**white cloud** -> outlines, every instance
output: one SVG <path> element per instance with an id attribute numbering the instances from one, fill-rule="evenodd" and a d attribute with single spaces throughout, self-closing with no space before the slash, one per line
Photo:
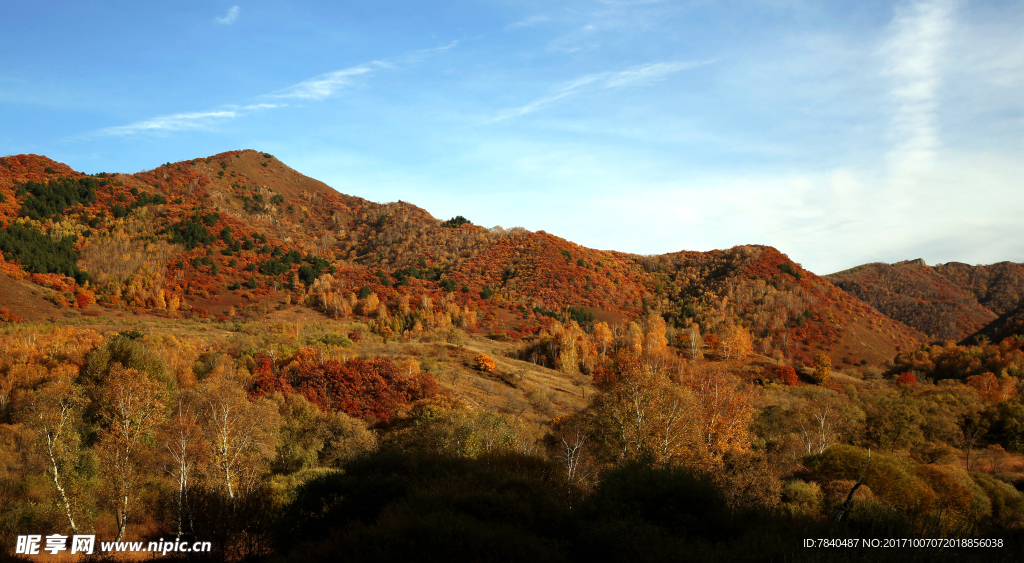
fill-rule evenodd
<path id="1" fill-rule="evenodd" d="M 567 97 L 573 96 L 588 88 L 597 89 L 608 89 L 624 87 L 638 83 L 656 81 L 678 72 L 711 64 L 714 60 L 701 61 L 676 62 L 664 63 L 654 63 L 638 66 L 624 71 L 596 73 L 584 76 L 573 81 L 556 86 L 549 95 L 542 97 L 522 106 L 509 110 L 491 121 L 494 122 L 513 117 L 518 117 L 537 110 L 542 107 Z"/>
<path id="2" fill-rule="evenodd" d="M 319 101 L 329 97 L 350 84 L 357 77 L 369 74 L 377 70 L 397 68 L 399 64 L 418 62 L 428 55 L 449 50 L 458 44 L 454 41 L 449 44 L 434 48 L 417 50 L 393 60 L 377 60 L 351 67 L 322 74 L 268 95 L 269 97 Z"/>
<path id="3" fill-rule="evenodd" d="M 230 8 L 225 16 L 215 18 L 215 21 L 220 24 L 229 25 L 233 24 L 237 20 L 240 13 L 240 6 L 235 5 Z"/>
<path id="4" fill-rule="evenodd" d="M 111 127 L 101 130 L 98 134 L 108 136 L 122 136 L 143 133 L 164 133 L 168 132 L 207 129 L 216 124 L 261 110 L 283 107 L 283 104 L 274 104 L 262 103 L 243 106 L 231 106 L 223 109 L 200 112 L 181 113 L 149 119 L 122 126 Z"/>
<path id="5" fill-rule="evenodd" d="M 395 67 L 395 63 L 411 63 L 420 61 L 429 54 L 446 51 L 456 46 L 458 42 L 454 42 L 435 48 L 413 51 L 393 61 L 375 61 L 319 75 L 274 93 L 264 95 L 259 98 L 291 99 L 319 101 L 331 96 L 348 84 L 356 77 L 367 74 L 375 70 Z M 162 116 L 125 125 L 106 128 L 95 133 L 99 135 L 114 136 L 132 135 L 142 133 L 162 133 L 178 131 L 206 129 L 218 123 L 262 110 L 286 107 L 287 103 L 275 103 L 264 102 L 242 106 L 229 105 L 221 109 L 200 112 L 180 113 L 166 116 Z"/>
<path id="6" fill-rule="evenodd" d="M 322 100 L 332 95 L 342 88 L 350 84 L 353 78 L 367 74 L 378 68 L 385 68 L 387 64 L 380 61 L 373 62 L 322 74 L 291 86 L 269 95 L 276 98 L 291 98 L 307 100 Z"/>
<path id="7" fill-rule="evenodd" d="M 938 93 L 942 78 L 943 57 L 953 24 L 954 6 L 952 0 L 916 0 L 897 8 L 891 27 L 892 35 L 882 50 L 885 61 L 885 71 L 895 81 L 890 95 L 896 103 L 896 110 L 892 118 L 891 131 L 895 144 L 888 156 L 896 174 L 910 174 L 927 169 L 933 164 L 935 153 L 942 145 L 937 123 Z"/>
<path id="8" fill-rule="evenodd" d="M 518 28 L 536 26 L 549 20 L 548 16 L 540 15 L 533 15 L 508 25 L 503 29 L 507 31 Z"/>
<path id="9" fill-rule="evenodd" d="M 105 135 L 130 135 L 147 132 L 163 132 L 204 129 L 213 124 L 237 117 L 238 113 L 232 110 L 182 113 L 158 117 L 126 125 L 107 128 L 98 133 Z"/>

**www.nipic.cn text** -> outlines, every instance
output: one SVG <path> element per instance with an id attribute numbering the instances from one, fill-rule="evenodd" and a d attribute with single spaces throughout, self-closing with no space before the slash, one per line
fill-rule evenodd
<path id="1" fill-rule="evenodd" d="M 37 535 L 20 535 L 17 539 L 15 554 L 30 555 L 37 555 L 41 552 L 48 552 L 52 555 L 67 551 L 73 554 L 81 553 L 88 555 L 94 553 L 96 546 L 95 535 L 79 535 L 69 536 L 57 534 L 47 536 Z M 119 552 L 146 552 L 166 554 L 172 553 L 211 552 L 211 542 L 165 541 L 161 539 L 160 541 L 142 542 L 100 542 L 99 551 L 104 553 Z"/>

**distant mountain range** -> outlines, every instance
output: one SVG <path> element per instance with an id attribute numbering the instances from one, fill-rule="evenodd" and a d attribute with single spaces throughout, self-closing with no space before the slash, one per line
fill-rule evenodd
<path id="1" fill-rule="evenodd" d="M 476 329 L 497 338 L 530 338 L 554 318 L 563 321 L 625 323 L 655 312 L 667 319 L 670 337 L 680 336 L 695 324 L 705 336 L 738 324 L 749 331 L 756 353 L 808 363 L 816 353 L 826 352 L 837 366 L 882 362 L 927 340 L 963 340 L 981 333 L 993 338 L 1012 333 L 1021 321 L 1024 267 L 1008 262 L 987 266 L 952 264 L 929 267 L 918 261 L 868 265 L 823 277 L 808 272 L 772 247 L 744 246 L 723 250 L 644 256 L 585 248 L 543 231 L 479 227 L 462 217 L 442 220 L 407 202 L 382 204 L 338 192 L 323 183 L 296 172 L 269 154 L 246 149 L 180 162 L 133 174 L 83 174 L 40 155 L 0 157 L 0 306 L 29 321 L 75 312 L 101 316 L 128 307 L 141 314 L 211 316 L 250 311 L 283 302 L 304 303 L 330 314 L 360 314 L 355 299 L 372 291 L 392 312 L 417 307 L 425 299 L 476 312 Z"/>

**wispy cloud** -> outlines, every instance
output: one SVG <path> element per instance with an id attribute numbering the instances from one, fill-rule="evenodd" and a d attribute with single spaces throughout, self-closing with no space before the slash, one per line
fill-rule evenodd
<path id="1" fill-rule="evenodd" d="M 126 125 L 107 128 L 100 131 L 101 135 L 132 135 L 147 132 L 164 132 L 203 129 L 214 123 L 237 117 L 239 112 L 232 110 L 220 110 L 201 112 L 181 113 L 158 117 Z"/>
<path id="2" fill-rule="evenodd" d="M 395 59 L 375 61 L 319 75 L 275 92 L 256 97 L 255 99 L 314 101 L 320 101 L 331 96 L 352 82 L 355 78 L 378 70 L 396 68 L 400 65 L 418 62 L 430 54 L 446 51 L 456 46 L 458 42 L 454 42 L 438 47 L 413 51 Z M 286 107 L 287 103 L 264 102 L 242 106 L 230 105 L 208 111 L 179 113 L 171 115 L 157 117 L 121 126 L 109 127 L 98 131 L 90 135 L 111 136 L 124 136 L 145 133 L 166 133 L 170 132 L 207 129 L 217 124 L 262 110 Z"/>
<path id="3" fill-rule="evenodd" d="M 123 136 L 144 133 L 165 133 L 169 132 L 206 129 L 216 124 L 261 110 L 282 107 L 282 104 L 275 104 L 261 103 L 243 106 L 230 106 L 222 109 L 200 112 L 179 113 L 145 120 L 126 125 L 107 128 L 99 131 L 98 135 L 111 136 Z"/>
<path id="4" fill-rule="evenodd" d="M 388 63 L 381 61 L 373 61 L 373 62 L 322 74 L 268 95 L 275 98 L 288 98 L 317 101 L 329 97 L 352 82 L 353 78 L 370 73 L 374 70 L 387 67 Z"/>
<path id="5" fill-rule="evenodd" d="M 567 83 L 562 84 L 554 88 L 551 93 L 522 106 L 510 110 L 495 118 L 492 122 L 528 114 L 557 101 L 576 95 L 587 90 L 619 88 L 645 82 L 652 82 L 682 71 L 711 64 L 716 61 L 714 60 L 659 63 L 654 63 L 638 66 L 624 71 L 596 73 L 587 75 Z"/>
<path id="6" fill-rule="evenodd" d="M 240 7 L 234 4 L 228 11 L 226 15 L 222 17 L 215 18 L 215 21 L 220 24 L 229 25 L 233 24 L 237 20 L 240 13 Z"/>
<path id="7" fill-rule="evenodd" d="M 942 58 L 953 24 L 954 1 L 950 0 L 915 0 L 899 7 L 891 25 L 892 36 L 883 48 L 882 53 L 885 58 L 886 73 L 894 79 L 891 95 L 897 105 L 892 119 L 891 130 L 895 143 L 889 157 L 892 164 L 905 172 L 912 172 L 929 166 L 941 144 L 937 123 L 938 91 L 942 78 Z"/>
<path id="8" fill-rule="evenodd" d="M 328 98 L 352 83 L 355 78 L 369 74 L 375 71 L 396 68 L 403 64 L 418 62 L 428 55 L 449 50 L 458 44 L 454 41 L 446 45 L 434 48 L 414 51 L 403 56 L 392 60 L 377 60 L 351 67 L 322 74 L 267 95 L 272 98 L 293 99 L 317 101 Z"/>
<path id="9" fill-rule="evenodd" d="M 506 31 L 519 28 L 536 26 L 549 20 L 548 16 L 540 15 L 533 15 L 508 25 L 503 29 Z"/>

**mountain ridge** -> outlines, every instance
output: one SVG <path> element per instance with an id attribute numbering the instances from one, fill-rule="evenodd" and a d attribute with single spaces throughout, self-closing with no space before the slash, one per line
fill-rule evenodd
<path id="1" fill-rule="evenodd" d="M 84 174 L 38 154 L 0 158 L 0 222 L 5 230 L 28 231 L 55 241 L 74 240 L 75 266 L 91 279 L 81 284 L 61 273 L 26 266 L 27 256 L 15 247 L 6 248 L 0 271 L 43 286 L 51 303 L 97 311 L 124 306 L 158 315 L 191 314 L 221 316 L 265 303 L 303 303 L 329 314 L 366 314 L 356 294 L 375 293 L 390 311 L 435 307 L 458 307 L 468 329 L 516 339 L 536 334 L 554 319 L 624 323 L 651 313 L 663 315 L 678 346 L 693 325 L 709 336 L 737 324 L 751 333 L 758 354 L 809 364 L 814 354 L 827 353 L 838 364 L 881 363 L 925 336 L 885 316 L 797 264 L 775 248 L 751 245 L 707 252 L 687 251 L 651 256 L 586 248 L 541 230 L 489 228 L 438 219 L 410 202 L 379 203 L 339 192 L 290 168 L 268 153 L 246 149 L 172 163 L 133 174 Z M 35 220 L 25 212 L 27 200 L 39 201 Z M 39 318 L 26 308 L 25 318 Z"/>

